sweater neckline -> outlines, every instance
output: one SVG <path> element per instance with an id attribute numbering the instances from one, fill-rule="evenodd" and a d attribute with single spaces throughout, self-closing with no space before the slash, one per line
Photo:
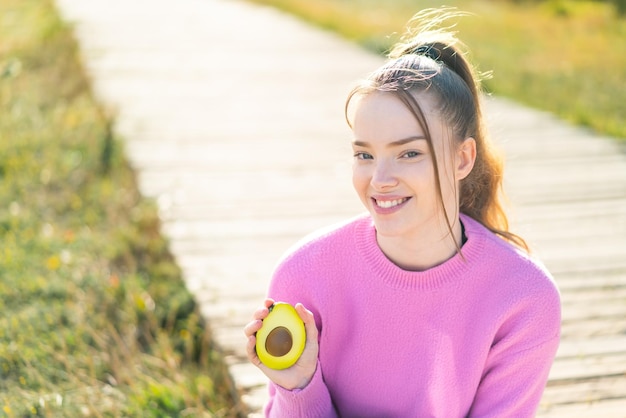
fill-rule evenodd
<path id="1" fill-rule="evenodd" d="M 405 290 L 435 290 L 448 285 L 462 282 L 465 278 L 470 276 L 472 270 L 478 261 L 485 245 L 486 236 L 486 229 L 476 221 L 461 213 L 460 218 L 463 223 L 467 240 L 461 249 L 462 256 L 458 253 L 441 264 L 423 271 L 410 271 L 402 269 L 387 258 L 378 245 L 376 237 L 376 230 L 371 217 L 367 216 L 358 223 L 356 231 L 356 245 L 365 261 L 375 274 L 370 276 L 372 280 L 378 280 L 393 288 Z"/>

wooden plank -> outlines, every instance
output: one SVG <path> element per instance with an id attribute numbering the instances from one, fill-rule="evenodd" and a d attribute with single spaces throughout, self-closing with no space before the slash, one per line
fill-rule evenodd
<path id="1" fill-rule="evenodd" d="M 591 304 L 586 302 L 573 303 L 563 302 L 562 317 L 563 322 L 578 321 L 590 318 L 603 318 L 608 321 L 614 318 L 626 317 L 626 302 L 622 299 L 610 299 L 608 296 L 606 301 Z"/>
<path id="2" fill-rule="evenodd" d="M 549 379 L 552 384 L 566 384 L 570 381 L 575 381 L 597 379 L 607 376 L 626 376 L 626 352 L 622 352 L 615 354 L 606 354 L 597 356 L 591 355 L 582 355 L 579 357 L 557 358 L 551 370 Z"/>
<path id="3" fill-rule="evenodd" d="M 551 405 L 552 406 L 556 405 L 585 404 L 601 402 L 612 399 L 618 399 L 626 397 L 626 376 L 618 376 L 616 377 L 604 377 L 600 379 L 570 382 L 567 384 L 558 385 L 549 383 L 545 390 L 542 402 L 543 406 Z"/>
<path id="4" fill-rule="evenodd" d="M 622 302 L 626 308 L 626 286 L 607 286 L 597 287 L 588 287 L 585 291 L 567 291 L 563 292 L 563 305 L 576 305 L 581 302 L 586 303 L 602 303 L 609 300 L 615 300 L 618 302 Z"/>
<path id="5" fill-rule="evenodd" d="M 619 271 L 615 272 L 607 272 L 599 274 L 579 274 L 561 275 L 558 279 L 558 285 L 561 292 L 569 294 L 584 292 L 591 289 L 603 289 L 606 291 L 616 288 L 626 286 L 626 272 Z"/>
<path id="6" fill-rule="evenodd" d="M 573 321 L 564 321 L 561 328 L 561 333 L 562 339 L 577 339 L 615 335 L 626 334 L 626 318 L 624 315 L 619 317 L 603 318 L 584 318 Z"/>
<path id="7" fill-rule="evenodd" d="M 513 215 L 519 216 L 523 214 L 524 218 L 540 223 L 557 221 L 564 218 L 573 220 L 586 217 L 594 218 L 612 216 L 626 216 L 626 199 L 622 196 L 621 198 L 600 200 L 590 199 L 586 199 L 575 202 L 555 202 L 533 205 L 526 205 L 519 207 L 513 208 Z"/>
<path id="8" fill-rule="evenodd" d="M 542 405 L 536 417 L 545 418 L 626 418 L 626 398 L 622 397 L 617 399 L 610 399 L 594 402 L 585 402 L 583 401 L 566 405 Z"/>
<path id="9" fill-rule="evenodd" d="M 593 356 L 612 354 L 626 353 L 626 335 L 612 335 L 608 336 L 601 336 L 593 338 L 578 339 L 568 338 L 562 339 L 557 354 L 557 361 L 568 358 L 579 358 L 588 355 L 595 355 Z"/>

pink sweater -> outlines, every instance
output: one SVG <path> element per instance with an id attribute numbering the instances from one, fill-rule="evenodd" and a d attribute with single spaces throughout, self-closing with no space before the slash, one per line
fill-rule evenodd
<path id="1" fill-rule="evenodd" d="M 317 370 L 310 384 L 302 390 L 289 391 L 269 383 L 270 398 L 265 410 L 267 416 L 296 418 L 311 417 L 533 417 L 537 408 L 559 343 L 560 323 L 560 297 L 554 282 L 543 267 L 467 216 L 460 215 L 468 240 L 462 248 L 465 262 L 458 254 L 441 265 L 422 272 L 411 272 L 400 269 L 386 258 L 377 245 L 374 226 L 369 216 L 362 216 L 309 237 L 288 253 L 278 265 L 269 290 L 269 297 L 292 303 L 301 302 L 314 313 L 320 334 L 320 352 Z"/>

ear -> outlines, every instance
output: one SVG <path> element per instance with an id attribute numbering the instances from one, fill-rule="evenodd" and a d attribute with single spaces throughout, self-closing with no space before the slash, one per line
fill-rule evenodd
<path id="1" fill-rule="evenodd" d="M 457 147 L 455 163 L 455 177 L 458 182 L 469 175 L 474 165 L 476 157 L 476 142 L 474 138 L 468 137 Z"/>

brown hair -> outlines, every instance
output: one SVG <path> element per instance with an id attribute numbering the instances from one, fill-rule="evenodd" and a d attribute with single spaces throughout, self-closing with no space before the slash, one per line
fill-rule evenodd
<path id="1" fill-rule="evenodd" d="M 471 217 L 499 236 L 528 251 L 528 246 L 522 238 L 509 231 L 508 220 L 502 204 L 503 194 L 502 187 L 503 159 L 488 136 L 481 108 L 481 88 L 478 76 L 464 54 L 462 46 L 449 26 L 441 28 L 441 24 L 451 18 L 466 15 L 449 8 L 423 10 L 411 19 L 407 33 L 391 50 L 388 62 L 374 72 L 362 83 L 353 89 L 348 96 L 345 107 L 346 119 L 349 125 L 348 108 L 352 98 L 358 94 L 367 94 L 375 91 L 392 93 L 401 100 L 414 115 L 424 131 L 432 156 L 439 198 L 450 232 L 452 228 L 444 206 L 437 161 L 426 119 L 415 94 L 417 92 L 431 94 L 437 100 L 442 117 L 447 123 L 457 141 L 472 137 L 476 142 L 476 158 L 473 169 L 468 176 L 460 181 L 458 192 L 461 212 Z"/>

